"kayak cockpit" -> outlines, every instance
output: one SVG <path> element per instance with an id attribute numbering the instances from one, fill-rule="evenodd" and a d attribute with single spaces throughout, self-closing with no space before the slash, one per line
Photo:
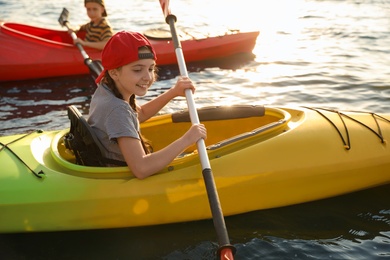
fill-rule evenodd
<path id="1" fill-rule="evenodd" d="M 209 155 L 210 160 L 214 158 L 218 158 L 226 154 L 240 150 L 273 137 L 282 133 L 288 129 L 287 123 L 291 120 L 291 114 L 285 110 L 274 108 L 266 108 L 262 106 L 252 106 L 239 105 L 235 106 L 207 107 L 197 110 L 199 118 L 201 123 L 205 124 L 208 131 L 208 136 L 205 142 Z M 158 151 L 180 137 L 187 131 L 191 124 L 190 116 L 188 111 L 181 111 L 176 113 L 156 116 L 141 124 L 141 132 L 147 139 L 151 141 L 154 151 Z M 65 130 L 58 133 L 53 140 L 51 148 L 53 158 L 63 167 L 69 169 L 68 173 L 84 176 L 86 174 L 96 176 L 103 176 L 106 172 L 111 179 L 116 174 L 119 176 L 129 176 L 129 170 L 127 166 L 117 167 L 105 167 L 85 166 L 76 164 L 75 155 L 64 146 L 64 137 L 70 130 Z M 199 160 L 196 149 L 196 144 L 187 149 L 183 155 L 177 158 L 167 167 L 165 171 L 191 165 L 199 164 Z"/>

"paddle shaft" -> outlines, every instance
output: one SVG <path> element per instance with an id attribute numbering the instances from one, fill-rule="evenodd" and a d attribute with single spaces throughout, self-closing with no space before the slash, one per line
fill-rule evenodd
<path id="1" fill-rule="evenodd" d="M 201 161 L 203 178 L 205 183 L 213 219 L 214 225 L 216 231 L 219 244 L 219 248 L 218 253 L 222 259 L 233 259 L 233 252 L 235 249 L 230 243 L 221 207 L 217 191 L 208 156 L 204 140 L 200 139 L 197 143 L 198 153 Z M 171 32 L 180 73 L 181 76 L 189 76 L 186 68 L 185 61 L 180 41 L 179 41 L 175 26 L 176 18 L 174 15 L 170 14 L 168 1 L 160 0 L 161 7 L 166 18 L 166 22 L 169 24 Z M 192 124 L 200 124 L 199 119 L 192 94 L 192 90 L 186 89 L 185 94 L 190 117 Z"/>
<path id="2" fill-rule="evenodd" d="M 81 43 L 78 42 L 74 45 L 76 45 L 84 59 L 84 60 L 89 59 L 89 56 L 84 49 Z M 78 38 L 75 32 L 73 31 L 71 31 L 70 34 L 71 38 L 75 41 Z M 64 24 L 69 31 L 70 28 L 69 23 L 66 21 Z"/>
<path id="3" fill-rule="evenodd" d="M 92 61 L 92 60 L 86 52 L 83 47 L 81 43 L 78 42 L 74 45 L 76 45 L 84 59 L 85 66 L 86 65 L 87 65 L 90 71 L 91 76 L 95 79 L 96 79 L 103 70 L 103 66 L 102 66 L 100 61 Z M 72 30 L 70 28 L 68 20 L 69 12 L 66 8 L 63 8 L 63 10 L 58 20 L 61 25 L 66 27 L 71 37 L 74 41 L 78 38 L 75 32 Z"/>

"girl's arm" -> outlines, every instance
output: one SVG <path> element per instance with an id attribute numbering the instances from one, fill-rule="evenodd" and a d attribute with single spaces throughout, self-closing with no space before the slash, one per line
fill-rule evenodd
<path id="1" fill-rule="evenodd" d="M 178 96 L 185 96 L 185 89 L 191 89 L 194 94 L 195 88 L 192 82 L 188 77 L 180 77 L 176 83 L 175 86 L 171 88 L 167 91 L 160 95 L 154 99 L 138 107 L 138 117 L 140 122 L 144 122 L 151 117 L 157 114 L 169 101 Z"/>
<path id="2" fill-rule="evenodd" d="M 129 168 L 136 177 L 140 179 L 143 179 L 156 173 L 164 168 L 188 147 L 196 142 L 201 138 L 206 139 L 207 134 L 206 129 L 203 124 L 195 124 L 181 137 L 166 147 L 154 153 L 146 154 L 145 153 L 140 140 L 129 137 L 122 137 L 118 138 L 118 144 L 127 164 Z"/>

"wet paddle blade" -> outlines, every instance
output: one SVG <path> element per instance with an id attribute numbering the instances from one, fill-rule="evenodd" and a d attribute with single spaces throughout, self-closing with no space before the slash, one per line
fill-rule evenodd
<path id="1" fill-rule="evenodd" d="M 65 8 L 64 7 L 58 19 L 58 23 L 59 22 L 61 26 L 66 26 L 67 21 L 68 23 L 69 11 Z"/>

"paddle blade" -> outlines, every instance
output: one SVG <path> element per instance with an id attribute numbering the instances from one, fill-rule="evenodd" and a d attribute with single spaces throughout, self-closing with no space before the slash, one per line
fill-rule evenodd
<path id="1" fill-rule="evenodd" d="M 159 0 L 160 2 L 161 7 L 167 24 L 169 24 L 170 17 L 171 18 L 175 19 L 174 20 L 175 23 L 177 20 L 176 16 L 172 14 L 171 13 L 169 2 L 169 0 Z"/>
<path id="2" fill-rule="evenodd" d="M 59 22 L 61 26 L 66 26 L 67 21 L 68 23 L 69 11 L 65 8 L 64 7 L 61 13 L 59 19 L 58 17 L 58 22 Z"/>
<path id="3" fill-rule="evenodd" d="M 234 258 L 233 253 L 231 248 L 223 248 L 225 249 L 221 250 L 220 256 L 220 260 L 233 260 Z"/>
<path id="4" fill-rule="evenodd" d="M 170 8 L 169 5 L 169 0 L 159 0 L 160 2 L 161 7 L 164 15 L 166 17 L 171 14 Z"/>

